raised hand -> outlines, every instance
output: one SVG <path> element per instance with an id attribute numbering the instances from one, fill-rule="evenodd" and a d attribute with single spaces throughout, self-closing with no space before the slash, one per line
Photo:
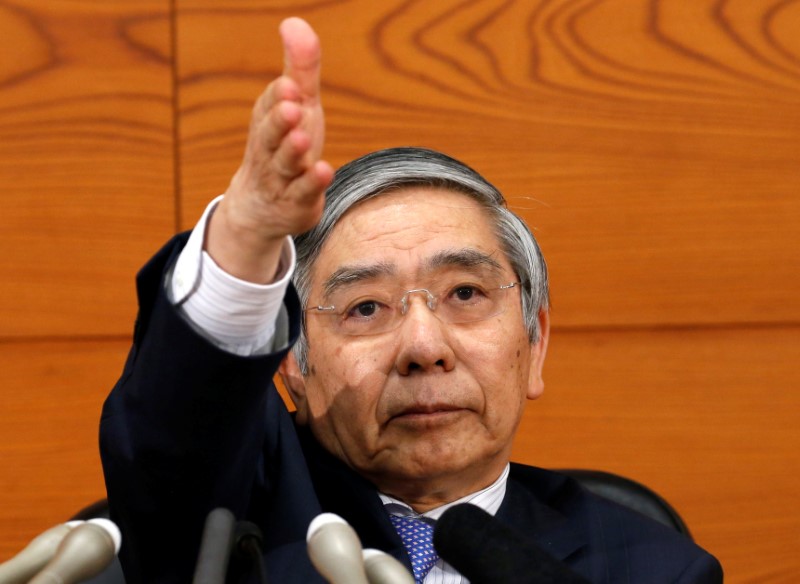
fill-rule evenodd
<path id="1" fill-rule="evenodd" d="M 291 18 L 281 22 L 280 31 L 284 47 L 284 73 L 270 84 L 254 105 L 244 157 L 209 225 L 206 243 L 206 249 L 218 265 L 233 276 L 253 282 L 264 283 L 271 281 L 275 275 L 284 238 L 310 229 L 319 221 L 324 203 L 324 191 L 332 179 L 334 169 L 320 158 L 324 141 L 324 117 L 319 94 L 320 70 L 320 42 L 312 28 L 300 18 Z"/>

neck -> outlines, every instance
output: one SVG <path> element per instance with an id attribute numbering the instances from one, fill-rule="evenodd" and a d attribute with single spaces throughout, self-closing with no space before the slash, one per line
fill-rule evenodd
<path id="1" fill-rule="evenodd" d="M 494 488 L 503 476 L 508 463 L 504 463 L 499 469 L 492 468 L 490 473 L 484 467 L 481 474 L 468 481 L 461 477 L 457 480 L 452 480 L 452 476 L 440 481 L 424 480 L 403 480 L 399 484 L 403 488 L 394 488 L 397 484 L 389 484 L 385 486 L 377 485 L 384 499 L 384 503 L 395 501 L 400 502 L 408 506 L 416 513 L 423 514 L 449 504 L 478 495 L 483 491 Z"/>

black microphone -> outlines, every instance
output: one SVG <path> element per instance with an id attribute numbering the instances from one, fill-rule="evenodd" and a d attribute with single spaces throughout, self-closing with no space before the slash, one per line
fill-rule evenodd
<path id="1" fill-rule="evenodd" d="M 433 541 L 437 554 L 475 584 L 493 584 L 511 582 L 518 584 L 589 584 L 588 580 L 577 574 L 564 564 L 543 551 L 533 539 L 504 524 L 483 510 L 471 504 L 461 504 L 448 509 L 436 522 Z"/>
<path id="2" fill-rule="evenodd" d="M 263 533 L 257 525 L 249 521 L 242 520 L 235 523 L 232 547 L 234 557 L 239 559 L 252 566 L 253 570 L 257 573 L 259 581 L 263 584 L 268 584 L 268 580 L 265 562 L 263 556 L 263 548 L 264 538 Z"/>

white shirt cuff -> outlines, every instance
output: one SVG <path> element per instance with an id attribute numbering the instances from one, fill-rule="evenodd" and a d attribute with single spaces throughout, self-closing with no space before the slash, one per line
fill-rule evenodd
<path id="1" fill-rule="evenodd" d="M 220 348 L 232 353 L 245 356 L 266 353 L 286 340 L 276 338 L 276 328 L 286 291 L 294 271 L 296 256 L 292 239 L 287 236 L 281 254 L 279 272 L 274 283 L 264 285 L 251 283 L 234 277 L 222 270 L 203 248 L 208 221 L 222 196 L 213 200 L 207 207 L 176 262 L 173 272 L 168 277 L 167 288 L 169 297 L 196 330 Z"/>

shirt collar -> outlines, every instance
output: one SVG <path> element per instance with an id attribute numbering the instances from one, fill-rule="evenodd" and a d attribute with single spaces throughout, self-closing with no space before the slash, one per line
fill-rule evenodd
<path id="1" fill-rule="evenodd" d="M 453 506 L 464 503 L 469 503 L 475 505 L 494 516 L 499 508 L 505 496 L 510 466 L 507 464 L 498 479 L 491 485 L 481 490 L 421 514 L 416 513 L 409 505 L 397 499 L 382 493 L 378 493 L 386 511 L 389 515 L 410 516 L 435 521 L 448 509 Z"/>

